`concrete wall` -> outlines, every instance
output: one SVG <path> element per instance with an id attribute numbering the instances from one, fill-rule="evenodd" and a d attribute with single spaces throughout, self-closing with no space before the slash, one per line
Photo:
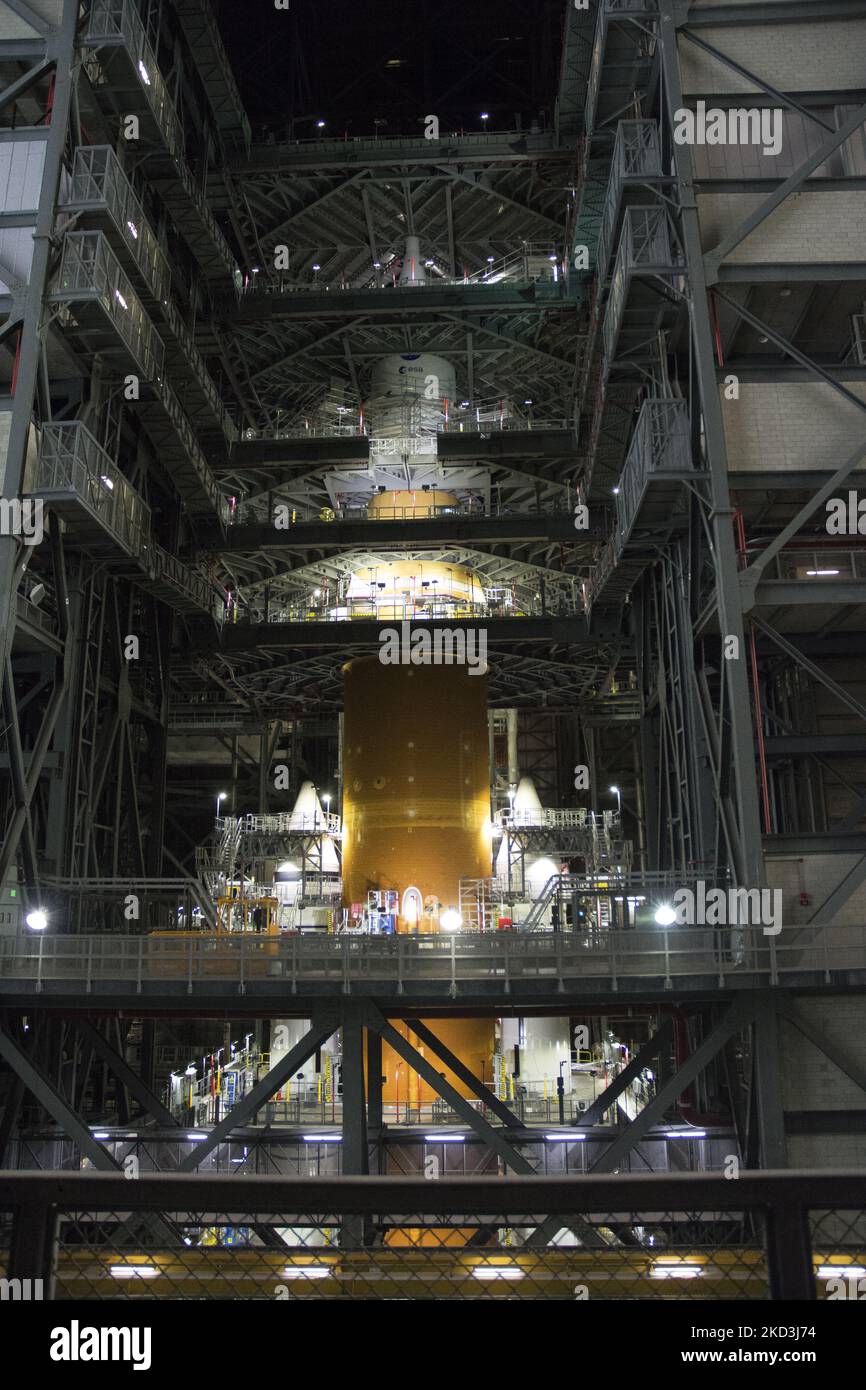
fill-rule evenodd
<path id="1" fill-rule="evenodd" d="M 700 37 L 775 88 L 786 93 L 836 91 L 862 88 L 866 71 L 866 22 L 859 20 L 837 20 L 823 23 L 796 23 L 701 27 Z M 760 91 L 760 87 L 682 38 L 679 47 L 684 95 L 736 94 Z"/>
<path id="2" fill-rule="evenodd" d="M 861 1111 L 866 1109 L 866 1095 L 791 1024 L 781 1024 L 782 1094 L 784 1111 Z M 866 998 L 854 996 L 835 996 L 831 998 L 798 998 L 796 1009 L 866 1071 Z M 826 1168 L 866 1166 L 866 1134 L 835 1133 L 831 1135 L 789 1135 L 787 1143 L 789 1162 L 792 1167 Z"/>
<path id="3" fill-rule="evenodd" d="M 864 413 L 848 402 L 832 387 L 820 382 L 762 384 L 741 383 L 739 400 L 722 400 L 730 472 L 835 469 L 845 461 L 864 440 Z M 866 382 L 846 382 L 848 391 L 866 401 Z"/>
<path id="4" fill-rule="evenodd" d="M 752 231 L 731 253 L 726 261 L 736 265 L 801 263 L 862 262 L 864 254 L 863 216 L 863 194 L 860 190 L 844 191 L 829 190 L 793 193 Z M 766 192 L 750 193 L 703 193 L 697 198 L 703 248 L 710 251 L 730 233 L 736 231 L 745 219 L 766 200 Z"/>
<path id="5" fill-rule="evenodd" d="M 32 38 L 38 33 L 37 29 L 8 5 L 0 0 L 0 40 L 8 40 Z M 59 26 L 62 16 L 63 0 L 28 0 L 28 7 L 33 15 L 52 26 Z"/>

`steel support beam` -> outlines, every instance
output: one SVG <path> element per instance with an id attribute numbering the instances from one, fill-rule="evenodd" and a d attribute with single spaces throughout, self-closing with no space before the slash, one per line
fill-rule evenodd
<path id="1" fill-rule="evenodd" d="M 364 1073 L 364 1030 L 360 1017 L 353 1009 L 347 1008 L 344 1017 L 342 1032 L 342 1111 L 343 1121 L 342 1172 L 348 1175 L 366 1174 L 369 1170 L 366 1104 Z"/>
<path id="2" fill-rule="evenodd" d="M 829 676 L 821 667 L 811 660 L 792 642 L 763 620 L 755 616 L 752 619 L 753 625 L 800 666 L 817 682 L 822 685 L 847 708 L 860 719 L 866 721 L 866 707 L 858 700 Z"/>
<path id="3" fill-rule="evenodd" d="M 844 1048 L 833 1042 L 821 1028 L 811 1022 L 802 1012 L 794 1000 L 779 995 L 777 1009 L 782 1018 L 793 1026 L 862 1091 L 866 1094 L 866 1068 Z"/>
<path id="4" fill-rule="evenodd" d="M 179 1122 L 145 1084 L 124 1059 L 91 1022 L 85 1019 L 77 1019 L 75 1025 L 81 1037 L 88 1042 L 98 1057 L 107 1065 L 123 1086 L 161 1126 L 179 1127 Z"/>
<path id="5" fill-rule="evenodd" d="M 712 506 L 711 524 L 714 542 L 719 618 L 723 638 L 735 637 L 739 658 L 723 661 L 723 679 L 730 730 L 729 749 L 737 823 L 732 824 L 734 869 L 738 882 L 758 886 L 765 881 L 760 838 L 761 833 L 745 637 L 729 486 L 728 463 L 724 422 L 718 391 L 712 329 L 691 154 L 688 147 L 674 144 L 673 153 L 681 197 L 680 216 L 690 284 L 692 342 L 704 424 Z M 670 121 L 684 105 L 677 46 L 676 11 L 674 0 L 660 0 L 659 45 Z M 718 769 L 725 782 L 729 778 L 727 767 Z"/>
<path id="6" fill-rule="evenodd" d="M 424 1023 L 417 1019 L 405 1019 L 406 1024 L 416 1035 L 458 1078 L 471 1091 L 507 1125 L 517 1128 L 522 1128 L 522 1121 L 487 1087 L 465 1065 Z"/>
<path id="7" fill-rule="evenodd" d="M 362 1006 L 365 1025 L 379 1034 L 386 1043 L 439 1095 L 448 1102 L 475 1134 L 498 1155 L 506 1166 L 515 1172 L 532 1176 L 536 1172 L 531 1165 L 498 1130 L 491 1126 L 429 1062 L 384 1017 L 371 1002 Z"/>
<path id="8" fill-rule="evenodd" d="M 341 1025 L 337 1014 L 321 1011 L 314 1014 L 310 1029 L 251 1090 L 211 1131 L 206 1140 L 195 1144 L 191 1153 L 184 1158 L 178 1166 L 177 1172 L 190 1172 L 198 1168 L 205 1158 L 237 1128 L 254 1117 L 256 1113 L 290 1078 Z"/>
<path id="9" fill-rule="evenodd" d="M 18 496 L 21 489 L 39 367 L 44 295 L 46 290 L 61 169 L 68 128 L 73 82 L 77 80 L 78 68 L 75 62 L 75 40 L 80 7 L 78 0 L 64 0 L 61 25 L 51 38 L 55 68 L 49 136 L 45 144 L 45 153 L 28 284 L 24 296 L 18 368 L 8 443 L 0 470 L 0 497 L 9 498 Z M 13 536 L 0 537 L 0 670 L 4 669 L 13 638 L 16 619 L 15 599 L 17 555 L 17 539 Z"/>
<path id="10" fill-rule="evenodd" d="M 866 123 L 866 106 L 861 106 L 836 130 L 766 199 L 715 247 L 705 254 L 704 260 L 708 285 L 716 283 L 720 266 L 740 244 L 823 163 L 833 154 L 836 149 L 853 135 Z M 662 7 L 670 4 L 670 0 L 661 0 Z"/>
<path id="11" fill-rule="evenodd" d="M 656 1123 L 660 1122 L 668 1108 L 697 1077 L 704 1068 L 722 1049 L 727 1041 L 752 1020 L 754 1003 L 739 994 L 731 1003 L 725 1013 L 705 1039 L 673 1076 L 658 1089 L 655 1096 L 599 1158 L 590 1171 L 596 1173 L 616 1171 L 622 1160 Z"/>
<path id="12" fill-rule="evenodd" d="M 6 1033 L 0 1028 L 0 1055 L 57 1124 L 78 1145 L 81 1155 L 89 1159 L 95 1168 L 108 1172 L 118 1172 L 120 1167 L 103 1146 L 92 1137 L 90 1130 L 52 1083 L 41 1073 L 21 1047 Z"/>
<path id="13" fill-rule="evenodd" d="M 581 1128 L 596 1124 L 609 1109 L 615 1104 L 618 1098 L 641 1073 L 650 1061 L 655 1060 L 663 1048 L 667 1046 L 671 1039 L 673 1031 L 672 1019 L 667 1019 L 635 1055 L 631 1061 L 593 1102 L 580 1121 Z"/>

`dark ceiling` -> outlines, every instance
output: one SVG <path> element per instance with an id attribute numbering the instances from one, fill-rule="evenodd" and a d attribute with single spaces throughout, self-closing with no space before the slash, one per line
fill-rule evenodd
<path id="1" fill-rule="evenodd" d="M 556 91 L 562 0 L 390 0 L 290 0 L 290 10 L 276 10 L 273 0 L 222 0 L 217 6 L 220 26 L 240 90 L 254 128 L 270 127 L 298 138 L 317 134 L 316 120 L 327 120 L 326 135 L 419 134 L 426 114 L 435 113 L 446 128 L 484 129 L 479 115 L 488 111 L 490 129 L 514 129 L 518 116 L 524 127 L 549 121 Z"/>

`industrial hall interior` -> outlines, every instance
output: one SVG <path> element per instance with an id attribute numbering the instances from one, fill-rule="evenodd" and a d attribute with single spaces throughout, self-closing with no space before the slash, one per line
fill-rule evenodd
<path id="1" fill-rule="evenodd" d="M 35 1281 L 54 1300 L 814 1300 L 866 1297 L 866 0 L 0 0 L 0 1283 Z"/>

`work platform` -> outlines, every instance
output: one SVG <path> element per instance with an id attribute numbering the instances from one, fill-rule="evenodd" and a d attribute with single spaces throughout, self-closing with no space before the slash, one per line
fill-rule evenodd
<path id="1" fill-rule="evenodd" d="M 604 933 L 595 941 L 561 932 L 372 937 L 294 935 L 280 938 L 249 933 L 214 935 L 196 933 L 157 937 L 104 935 L 10 939 L 0 942 L 0 1005 L 10 1007 L 36 1000 L 72 1011 L 129 1008 L 173 1015 L 186 1011 L 306 1017 L 316 1001 L 354 997 L 372 1000 L 388 1014 L 505 1011 L 562 1013 L 581 1003 L 665 998 L 722 998 L 744 991 L 779 987 L 838 991 L 866 987 L 866 927 L 785 928 L 777 939 L 757 927 L 634 930 Z"/>

